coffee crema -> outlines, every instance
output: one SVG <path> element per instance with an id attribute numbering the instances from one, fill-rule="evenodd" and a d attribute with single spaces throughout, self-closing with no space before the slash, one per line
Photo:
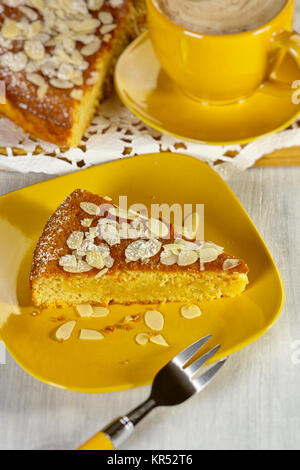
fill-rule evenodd
<path id="1" fill-rule="evenodd" d="M 164 14 L 176 24 L 192 31 L 205 34 L 227 34 L 257 29 L 267 23 L 281 11 L 287 0 L 188 0 L 155 0 L 156 4 Z"/>

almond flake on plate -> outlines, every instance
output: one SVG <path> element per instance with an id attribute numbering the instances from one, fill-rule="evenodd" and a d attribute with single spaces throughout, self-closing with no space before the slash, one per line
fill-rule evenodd
<path id="1" fill-rule="evenodd" d="M 169 345 L 163 336 L 159 334 L 160 335 L 150 336 L 150 342 L 154 343 L 155 344 L 163 346 L 168 347 Z"/>
<path id="2" fill-rule="evenodd" d="M 92 316 L 95 317 L 105 317 L 109 314 L 110 310 L 108 308 L 100 306 L 94 306 L 93 308 L 93 312 Z"/>
<path id="3" fill-rule="evenodd" d="M 150 311 L 146 311 L 144 316 L 145 324 L 151 329 L 155 331 L 159 331 L 163 329 L 164 325 L 164 318 L 161 312 L 153 310 L 148 310 Z"/>
<path id="4" fill-rule="evenodd" d="M 76 309 L 78 313 L 81 317 L 90 317 L 92 316 L 94 312 L 92 306 L 89 304 L 81 304 L 76 306 Z"/>
<path id="5" fill-rule="evenodd" d="M 138 344 L 143 346 L 147 344 L 149 341 L 149 335 L 146 333 L 140 333 L 136 335 L 135 340 Z"/>
<path id="6" fill-rule="evenodd" d="M 191 304 L 193 305 L 185 305 L 181 307 L 181 314 L 184 318 L 188 319 L 192 319 L 201 316 L 201 312 L 202 313 L 200 309 L 197 305 Z"/>
<path id="7" fill-rule="evenodd" d="M 104 334 L 103 336 L 102 333 L 96 330 L 90 329 L 81 329 L 79 337 L 79 339 L 86 340 L 100 340 L 104 338 Z"/>
<path id="8" fill-rule="evenodd" d="M 55 335 L 58 341 L 62 340 L 65 341 L 69 339 L 76 324 L 76 321 L 70 321 L 61 325 L 56 331 Z"/>

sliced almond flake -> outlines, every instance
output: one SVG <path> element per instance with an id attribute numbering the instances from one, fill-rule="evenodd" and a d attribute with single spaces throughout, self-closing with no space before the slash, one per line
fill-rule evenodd
<path id="1" fill-rule="evenodd" d="M 91 218 L 85 218 L 81 220 L 81 225 L 84 227 L 90 227 L 93 221 L 93 219 Z"/>
<path id="2" fill-rule="evenodd" d="M 45 7 L 44 0 L 31 0 L 31 2 L 32 6 L 41 12 L 45 9 Z"/>
<path id="3" fill-rule="evenodd" d="M 120 237 L 118 228 L 114 225 L 110 224 L 106 224 L 106 225 L 101 227 L 101 237 L 111 246 L 113 246 L 120 243 Z"/>
<path id="4" fill-rule="evenodd" d="M 176 245 L 181 246 L 183 245 L 185 251 L 199 251 L 204 245 L 200 242 L 201 243 L 197 243 L 185 240 L 176 240 L 175 243 Z"/>
<path id="5" fill-rule="evenodd" d="M 26 66 L 27 62 L 27 56 L 22 52 L 15 53 L 15 54 L 11 52 L 8 52 L 0 56 L 0 64 L 4 67 L 8 67 L 11 71 L 15 72 L 19 72 L 23 70 Z"/>
<path id="6" fill-rule="evenodd" d="M 95 39 L 89 44 L 84 46 L 80 51 L 82 55 L 86 56 L 90 56 L 96 53 L 99 49 L 101 45 L 101 40 L 95 36 Z"/>
<path id="7" fill-rule="evenodd" d="M 21 6 L 23 5 L 19 6 L 19 9 L 29 20 L 34 21 L 38 18 L 38 16 L 36 12 L 33 9 L 26 6 Z"/>
<path id="8" fill-rule="evenodd" d="M 101 11 L 98 16 L 99 19 L 103 25 L 110 25 L 112 24 L 114 19 L 112 14 L 109 12 L 105 11 Z"/>
<path id="9" fill-rule="evenodd" d="M 1 31 L 2 34 L 5 39 L 13 39 L 17 37 L 20 31 L 20 27 L 18 23 L 12 19 L 6 18 L 3 24 Z"/>
<path id="10" fill-rule="evenodd" d="M 160 331 L 163 329 L 164 325 L 164 317 L 161 312 L 153 310 L 150 310 L 145 312 L 144 316 L 145 324 L 151 329 L 155 331 Z"/>
<path id="11" fill-rule="evenodd" d="M 76 321 L 69 321 L 59 326 L 59 327 L 56 331 L 55 335 L 57 340 L 61 341 L 65 341 L 69 339 L 70 338 L 74 328 L 76 324 Z"/>
<path id="12" fill-rule="evenodd" d="M 108 196 L 103 196 L 103 200 L 104 199 L 108 201 L 112 201 L 112 198 Z M 99 75 L 98 72 L 92 72 L 94 75 L 94 73 L 98 75 Z"/>
<path id="13" fill-rule="evenodd" d="M 126 323 L 134 321 L 134 317 L 130 315 L 128 315 L 124 317 L 123 322 L 124 323 Z"/>
<path id="14" fill-rule="evenodd" d="M 74 250 L 79 249 L 82 244 L 84 236 L 84 233 L 80 231 L 72 231 L 67 240 L 67 246 L 72 250 Z"/>
<path id="15" fill-rule="evenodd" d="M 39 100 L 43 99 L 45 96 L 49 88 L 49 85 L 46 83 L 42 84 L 44 85 L 40 85 L 37 91 L 37 96 Z"/>
<path id="16" fill-rule="evenodd" d="M 152 218 L 148 220 L 146 224 L 149 230 L 156 236 L 160 238 L 164 238 L 165 237 L 169 234 L 169 230 L 167 225 L 163 222 L 158 219 Z"/>
<path id="17" fill-rule="evenodd" d="M 100 76 L 98 72 L 91 72 L 90 77 L 86 80 L 86 84 L 90 86 L 91 85 L 95 85 L 99 80 Z M 111 199 L 107 199 L 107 201 L 111 201 Z"/>
<path id="18" fill-rule="evenodd" d="M 102 255 L 98 252 L 94 251 L 95 252 L 89 252 L 86 256 L 86 262 L 91 266 L 98 269 L 102 269 L 104 266 L 104 260 Z"/>
<path id="19" fill-rule="evenodd" d="M 177 263 L 178 256 L 168 251 L 163 251 L 160 256 L 160 262 L 164 265 L 170 266 L 173 265 Z"/>
<path id="20" fill-rule="evenodd" d="M 71 273 L 82 273 L 87 272 L 93 269 L 90 265 L 85 262 L 81 260 L 78 260 L 77 265 L 76 267 L 66 266 L 63 267 L 64 271 Z"/>
<path id="21" fill-rule="evenodd" d="M 87 34 L 94 33 L 96 29 L 100 24 L 99 20 L 95 18 L 87 18 L 82 21 L 76 20 L 72 20 L 68 22 L 68 26 L 74 31 L 77 33 L 82 33 Z"/>
<path id="22" fill-rule="evenodd" d="M 40 61 L 44 58 L 45 54 L 45 49 L 42 43 L 39 42 L 34 40 L 26 40 L 24 44 L 24 51 L 28 57 L 32 60 L 36 61 Z"/>
<path id="23" fill-rule="evenodd" d="M 96 246 L 96 248 L 102 255 L 105 259 L 110 256 L 110 248 L 104 243 L 100 243 L 100 244 Z"/>
<path id="24" fill-rule="evenodd" d="M 110 312 L 111 311 L 107 308 L 102 306 L 94 306 L 93 309 L 93 317 L 106 317 Z"/>
<path id="25" fill-rule="evenodd" d="M 104 4 L 104 0 L 88 0 L 88 6 L 89 10 L 94 11 L 99 10 Z"/>
<path id="26" fill-rule="evenodd" d="M 194 263 L 198 260 L 198 253 L 194 251 L 183 251 L 178 255 L 177 264 L 180 266 L 186 266 L 190 265 Z"/>
<path id="27" fill-rule="evenodd" d="M 72 64 L 64 63 L 63 63 L 59 66 L 58 70 L 57 75 L 59 79 L 63 80 L 67 80 L 71 79 L 71 78 L 74 73 L 74 68 Z"/>
<path id="28" fill-rule="evenodd" d="M 63 40 L 62 43 L 62 45 L 65 51 L 69 53 L 71 53 L 76 47 L 76 42 L 71 38 L 66 36 Z"/>
<path id="29" fill-rule="evenodd" d="M 204 247 L 200 249 L 199 254 L 199 258 L 201 263 L 208 263 L 214 261 L 218 258 L 219 254 L 218 250 L 217 250 L 213 247 Z"/>
<path id="30" fill-rule="evenodd" d="M 146 345 L 149 341 L 149 335 L 146 333 L 138 333 L 135 338 L 136 343 L 142 346 Z"/>
<path id="31" fill-rule="evenodd" d="M 114 24 L 110 24 L 112 25 L 105 25 L 101 26 L 100 30 L 101 34 L 106 35 L 106 34 L 111 32 L 112 31 L 116 28 L 116 25 Z"/>
<path id="32" fill-rule="evenodd" d="M 226 259 L 223 263 L 222 269 L 225 270 L 227 270 L 235 268 L 241 264 L 241 260 L 237 259 Z"/>
<path id="33" fill-rule="evenodd" d="M 145 260 L 154 256 L 160 251 L 162 244 L 159 240 L 154 239 L 149 241 L 142 240 L 138 240 L 129 244 L 125 251 L 126 262 L 142 260 Z"/>
<path id="34" fill-rule="evenodd" d="M 80 204 L 80 208 L 84 211 L 90 215 L 99 215 L 100 213 L 100 207 L 97 205 L 93 203 L 89 202 L 81 202 Z"/>
<path id="35" fill-rule="evenodd" d="M 83 90 L 79 89 L 73 89 L 70 94 L 71 98 L 75 99 L 79 101 L 82 99 L 83 95 Z"/>
<path id="36" fill-rule="evenodd" d="M 175 249 L 176 253 L 179 253 L 180 251 L 185 249 L 185 244 L 183 243 L 170 243 L 172 244 L 167 244 L 163 245 L 164 251 L 170 251 L 174 252 Z"/>
<path id="37" fill-rule="evenodd" d="M 76 309 L 78 313 L 81 317 L 90 317 L 94 314 L 92 306 L 89 304 L 81 304 L 76 306 Z"/>
<path id="38" fill-rule="evenodd" d="M 105 265 L 107 268 L 111 268 L 112 267 L 114 263 L 114 259 L 110 256 L 109 256 L 105 258 Z"/>
<path id="39" fill-rule="evenodd" d="M 90 238 L 92 238 L 93 239 L 97 237 L 97 227 L 91 227 L 90 229 L 89 227 L 89 232 Z"/>
<path id="40" fill-rule="evenodd" d="M 70 82 L 71 80 L 73 84 L 77 86 L 82 86 L 84 82 L 83 77 L 83 75 L 81 71 L 79 70 L 74 70 L 74 72 L 70 78 Z"/>
<path id="41" fill-rule="evenodd" d="M 38 43 L 41 41 L 37 40 L 37 36 L 41 31 L 42 27 L 42 23 L 40 21 L 36 21 L 32 23 L 27 25 L 26 26 L 25 30 L 23 30 L 23 34 L 24 34 L 27 40 L 34 40 L 35 44 L 36 42 Z"/>
<path id="42" fill-rule="evenodd" d="M 40 87 L 46 84 L 45 80 L 40 74 L 34 73 L 27 73 L 26 76 L 27 80 L 36 85 Z"/>
<path id="43" fill-rule="evenodd" d="M 104 335 L 100 332 L 96 330 L 90 329 L 82 329 L 80 330 L 79 339 L 84 340 L 100 340 L 104 338 Z"/>
<path id="44" fill-rule="evenodd" d="M 69 89 L 74 87 L 73 83 L 67 80 L 61 80 L 56 78 L 52 78 L 50 81 L 51 86 L 52 86 L 59 89 Z"/>
<path id="45" fill-rule="evenodd" d="M 182 316 L 187 319 L 192 319 L 201 316 L 201 311 L 199 307 L 196 305 L 192 304 L 190 305 L 186 305 L 182 306 L 180 311 Z"/>
<path id="46" fill-rule="evenodd" d="M 59 260 L 59 265 L 62 266 L 76 267 L 77 265 L 77 260 L 75 256 L 73 255 L 64 255 L 66 256 L 62 256 Z"/>
<path id="47" fill-rule="evenodd" d="M 104 275 L 108 272 L 108 268 L 107 267 L 99 271 L 95 277 L 95 279 L 97 279 Z"/>
<path id="48" fill-rule="evenodd" d="M 124 2 L 124 0 L 109 0 L 109 3 L 112 8 L 118 8 L 122 6 Z"/>
<path id="49" fill-rule="evenodd" d="M 155 344 L 163 346 L 168 347 L 169 345 L 163 336 L 159 334 L 160 335 L 150 336 L 150 342 L 154 343 Z"/>
<path id="50" fill-rule="evenodd" d="M 103 42 L 108 43 L 109 43 L 112 38 L 112 35 L 108 33 L 104 35 L 103 38 Z"/>

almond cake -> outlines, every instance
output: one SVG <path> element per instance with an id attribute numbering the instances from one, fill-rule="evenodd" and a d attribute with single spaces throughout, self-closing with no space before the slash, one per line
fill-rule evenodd
<path id="1" fill-rule="evenodd" d="M 145 23 L 145 9 L 144 0 L 0 0 L 0 80 L 4 81 L 6 93 L 6 103 L 0 105 L 0 112 L 34 136 L 61 146 L 76 146 L 80 144 L 83 134 L 90 123 L 100 99 L 107 95 L 112 87 L 111 77 L 114 65 L 119 55 L 129 42 L 138 35 Z"/>
<path id="2" fill-rule="evenodd" d="M 167 224 L 162 220 L 150 218 L 136 212 L 120 209 L 111 202 L 110 198 L 98 196 L 87 191 L 78 189 L 67 197 L 48 221 L 41 235 L 34 252 L 30 280 L 33 302 L 38 307 L 55 307 L 85 304 L 97 305 L 143 303 L 149 304 L 169 301 L 188 302 L 217 299 L 223 297 L 233 297 L 243 292 L 248 282 L 248 267 L 243 261 L 225 253 L 223 248 L 213 243 L 194 240 L 178 235 L 172 224 Z"/>

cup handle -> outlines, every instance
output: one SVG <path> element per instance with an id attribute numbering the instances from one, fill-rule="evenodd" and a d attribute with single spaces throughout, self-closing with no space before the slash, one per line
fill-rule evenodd
<path id="1" fill-rule="evenodd" d="M 261 91 L 269 94 L 285 96 L 291 95 L 293 88 L 298 88 L 300 84 L 299 80 L 289 84 L 285 82 L 282 82 L 274 78 L 272 78 L 272 74 L 276 71 L 282 62 L 286 54 L 287 53 L 291 54 L 300 68 L 300 34 L 293 31 L 291 32 L 284 31 L 276 36 L 274 39 L 274 44 L 278 46 L 279 52 L 278 58 L 273 68 L 270 73 L 269 77 L 266 81 L 262 83 L 260 87 Z"/>

